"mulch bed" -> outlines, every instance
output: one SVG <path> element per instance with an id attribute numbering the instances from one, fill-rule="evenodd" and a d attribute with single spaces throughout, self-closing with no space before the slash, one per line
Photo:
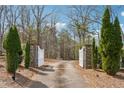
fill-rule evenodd
<path id="1" fill-rule="evenodd" d="M 77 72 L 84 78 L 86 78 L 84 79 L 88 82 L 89 86 L 89 87 L 94 88 L 124 88 L 124 69 L 122 69 L 114 76 L 107 75 L 103 70 L 99 69 L 95 70 L 89 69 L 85 69 L 81 68 L 78 64 L 78 60 L 77 62 L 74 62 L 74 66 L 77 68 Z"/>

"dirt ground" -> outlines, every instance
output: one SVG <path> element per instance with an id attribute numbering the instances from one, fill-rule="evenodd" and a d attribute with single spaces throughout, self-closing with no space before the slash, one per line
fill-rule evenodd
<path id="1" fill-rule="evenodd" d="M 85 78 L 86 82 L 87 80 L 88 82 L 89 87 L 94 88 L 124 88 L 124 69 L 122 69 L 114 76 L 107 75 L 103 70 L 99 69 L 95 70 L 89 69 L 82 69 L 78 64 L 78 62 L 74 62 L 74 67 L 77 68 L 79 74 L 84 78 Z"/>
<path id="2" fill-rule="evenodd" d="M 22 87 L 26 88 L 109 88 L 116 87 L 123 88 L 124 86 L 124 70 L 119 71 L 115 77 L 107 75 L 104 71 L 100 70 L 97 70 L 95 71 L 91 69 L 83 69 L 78 65 L 78 61 L 74 61 L 49 59 L 45 59 L 45 65 L 41 66 L 43 67 L 35 68 L 26 69 L 22 66 L 20 66 L 16 74 L 16 79 L 14 82 L 11 78 L 11 75 L 6 72 L 5 65 L 5 61 L 6 61 L 4 56 L 0 56 L 0 87 L 18 88 Z"/>

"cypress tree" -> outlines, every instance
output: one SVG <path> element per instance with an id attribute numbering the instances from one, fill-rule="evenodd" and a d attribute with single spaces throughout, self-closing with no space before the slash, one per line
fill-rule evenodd
<path id="1" fill-rule="evenodd" d="M 102 60 L 102 67 L 105 72 L 110 75 L 115 75 L 119 69 L 120 54 L 121 46 L 122 48 L 121 34 L 119 22 L 116 17 L 116 20 L 115 18 L 114 25 L 110 21 L 110 15 L 109 10 L 107 7 L 104 13 L 102 21 L 101 36 L 100 45 Z M 119 41 L 119 46 L 118 44 Z"/>
<path id="2" fill-rule="evenodd" d="M 95 43 L 95 38 L 93 38 L 92 49 L 92 68 L 95 69 L 97 68 L 98 58 L 98 51 L 97 47 Z"/>
<path id="3" fill-rule="evenodd" d="M 16 30 L 16 26 L 12 26 L 9 31 L 8 34 L 7 34 L 5 39 L 3 43 L 3 47 L 5 48 L 6 52 L 7 61 L 7 65 L 6 68 L 7 66 L 7 71 L 11 73 L 15 73 L 15 72 L 18 67 L 19 61 L 19 53 L 21 50 L 21 45 L 20 40 L 17 29 Z"/>
<path id="4" fill-rule="evenodd" d="M 96 66 L 97 68 L 98 60 L 98 49 L 96 45 L 95 49 L 96 61 Z"/>
<path id="5" fill-rule="evenodd" d="M 95 42 L 95 38 L 93 38 L 92 49 L 92 68 L 95 69 L 96 69 L 97 65 L 97 55 L 96 51 L 97 53 Z"/>
<path id="6" fill-rule="evenodd" d="M 103 16 L 102 23 L 101 34 L 100 45 L 100 49 L 102 50 L 100 50 L 102 58 L 102 69 L 108 73 L 109 73 L 108 69 L 109 70 L 111 66 L 111 58 L 109 57 L 108 48 L 110 48 L 110 46 L 109 46 L 111 42 L 110 41 L 111 37 L 110 32 L 111 34 L 111 30 L 110 15 L 109 10 L 107 7 L 106 9 Z"/>
<path id="7" fill-rule="evenodd" d="M 25 68 L 27 68 L 28 70 L 30 63 L 30 43 L 28 42 L 26 43 L 25 52 Z"/>
<path id="8" fill-rule="evenodd" d="M 113 62 L 112 66 L 114 74 L 119 71 L 120 67 L 120 63 L 121 51 L 123 44 L 122 42 L 121 31 L 120 23 L 119 22 L 118 17 L 115 17 L 114 23 L 113 26 L 113 38 L 114 36 L 113 43 L 113 51 L 114 49 L 113 53 L 114 57 L 113 55 Z"/>

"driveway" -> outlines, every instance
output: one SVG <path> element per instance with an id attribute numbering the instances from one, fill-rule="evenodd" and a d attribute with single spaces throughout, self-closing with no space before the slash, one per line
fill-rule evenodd
<path id="1" fill-rule="evenodd" d="M 38 69 L 39 73 L 32 78 L 33 80 L 38 81 L 36 82 L 42 82 L 43 86 L 40 86 L 39 83 L 36 83 L 35 81 L 35 84 L 33 84 L 34 82 L 32 82 L 30 87 L 34 88 L 39 87 L 58 88 L 83 88 L 87 87 L 87 84 L 84 78 L 81 77 L 77 72 L 76 68 L 73 67 L 73 61 L 65 61 L 61 60 L 53 64 L 45 65 L 39 68 Z"/>

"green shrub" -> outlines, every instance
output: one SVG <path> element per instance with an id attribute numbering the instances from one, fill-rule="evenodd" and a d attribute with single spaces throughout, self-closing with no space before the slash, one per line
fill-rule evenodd
<path id="1" fill-rule="evenodd" d="M 6 68 L 9 73 L 13 73 L 17 70 L 18 66 L 19 59 L 18 61 L 18 59 L 19 55 L 17 53 L 11 52 L 12 53 L 8 52 L 7 52 L 6 56 L 7 58 L 7 62 L 6 66 L 7 64 Z"/>
<path id="2" fill-rule="evenodd" d="M 121 57 L 122 59 L 121 66 L 124 67 L 124 49 L 122 49 L 121 52 Z"/>
<path id="3" fill-rule="evenodd" d="M 93 38 L 92 49 L 92 68 L 95 69 L 97 68 L 98 58 L 98 50 L 96 45 L 95 44 L 95 38 Z"/>
<path id="4" fill-rule="evenodd" d="M 25 68 L 27 68 L 28 69 L 30 65 L 30 43 L 28 42 L 26 43 L 25 52 Z"/>
<path id="5" fill-rule="evenodd" d="M 101 35 L 100 46 L 100 50 L 102 58 L 102 67 L 105 72 L 110 75 L 114 75 L 119 71 L 120 65 L 120 53 L 122 46 L 121 31 L 120 25 L 117 16 L 115 19 L 114 24 L 110 22 L 110 16 L 109 9 L 107 8 L 104 13 L 102 21 Z"/>
<path id="6" fill-rule="evenodd" d="M 101 55 L 98 50 L 98 59 L 99 69 L 102 69 L 102 62 Z"/>
<path id="7" fill-rule="evenodd" d="M 15 72 L 18 67 L 19 61 L 19 56 L 20 58 L 19 52 L 20 54 L 22 50 L 21 49 L 21 45 L 20 40 L 17 29 L 16 30 L 16 26 L 12 26 L 6 36 L 3 43 L 3 46 L 6 51 L 7 62 L 7 66 L 6 67 L 8 72 L 13 73 Z"/>

